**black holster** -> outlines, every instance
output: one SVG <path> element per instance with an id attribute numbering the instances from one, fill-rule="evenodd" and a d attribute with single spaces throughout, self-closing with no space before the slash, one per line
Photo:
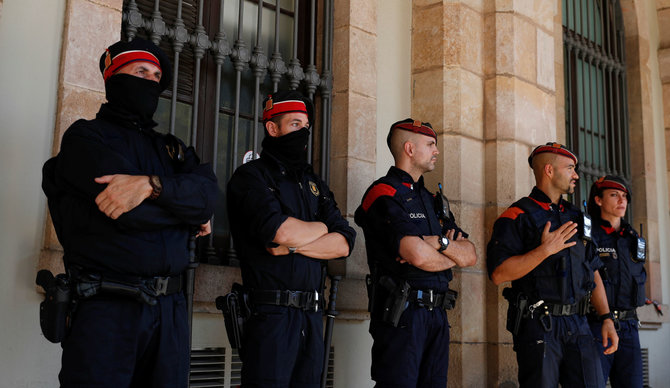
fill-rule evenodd
<path id="1" fill-rule="evenodd" d="M 450 310 L 454 308 L 458 296 L 458 292 L 454 290 L 448 289 L 445 294 L 445 298 L 443 307 L 448 310 Z"/>
<path id="2" fill-rule="evenodd" d="M 410 290 L 410 285 L 405 281 L 399 284 L 394 281 L 391 277 L 385 276 L 380 276 L 379 285 L 388 292 L 388 297 L 384 300 L 383 309 L 381 317 L 382 322 L 388 323 L 394 327 L 397 327 L 402 314 L 409 305 L 408 298 Z"/>
<path id="3" fill-rule="evenodd" d="M 518 334 L 521 322 L 524 315 L 528 308 L 528 297 L 523 292 L 515 290 L 511 287 L 503 288 L 503 296 L 509 303 L 506 326 L 507 330 L 511 332 L 515 336 Z"/>
<path id="4" fill-rule="evenodd" d="M 217 309 L 221 310 L 224 318 L 226 331 L 231 347 L 241 352 L 242 348 L 242 341 L 244 330 L 244 325 L 250 314 L 250 310 L 247 301 L 247 295 L 244 291 L 242 285 L 235 283 L 232 287 L 231 292 L 225 295 L 216 298 L 216 305 Z"/>
<path id="5" fill-rule="evenodd" d="M 37 275 L 36 280 L 36 284 L 42 287 L 45 292 L 45 297 L 44 301 L 40 303 L 40 324 L 43 335 L 52 343 L 59 343 L 67 337 L 71 326 L 71 318 L 74 307 L 72 294 L 72 290 L 68 276 L 64 274 L 59 274 L 54 277 L 50 271 L 46 270 L 40 270 Z"/>
<path id="6" fill-rule="evenodd" d="M 376 281 L 374 274 L 368 274 L 365 278 L 365 283 L 368 296 L 368 304 L 367 311 L 371 313 L 375 310 L 375 296 L 377 289 Z"/>

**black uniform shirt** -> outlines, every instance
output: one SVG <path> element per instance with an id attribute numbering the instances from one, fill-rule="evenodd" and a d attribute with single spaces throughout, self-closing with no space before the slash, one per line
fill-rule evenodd
<path id="1" fill-rule="evenodd" d="M 215 176 L 209 165 L 201 164 L 192 147 L 188 148 L 173 136 L 162 135 L 150 129 L 141 129 L 132 119 L 104 104 L 94 120 L 77 120 L 64 134 L 59 154 L 45 164 L 43 172 L 43 188 L 49 200 L 49 207 L 58 237 L 64 249 L 66 265 L 77 264 L 86 269 L 106 274 L 145 276 L 174 275 L 182 272 L 188 266 L 188 247 L 189 225 L 199 225 L 208 221 L 214 209 L 217 185 Z M 146 199 L 137 207 L 113 220 L 100 211 L 94 201 L 107 185 L 95 183 L 94 178 L 112 174 L 158 175 L 163 187 L 161 195 L 155 200 Z M 183 153 L 183 162 L 176 160 L 180 147 Z"/>
<path id="2" fill-rule="evenodd" d="M 646 273 L 643 262 L 634 261 L 637 250 L 638 235 L 627 222 L 623 220 L 619 231 L 614 230 L 608 221 L 600 219 L 594 221 L 593 238 L 596 242 L 598 254 L 604 265 L 600 270 L 609 303 L 611 310 L 630 310 L 645 304 L 645 291 Z"/>
<path id="3" fill-rule="evenodd" d="M 434 205 L 434 196 L 425 188 L 422 176 L 416 183 L 407 172 L 392 166 L 386 175 L 373 183 L 367 190 L 355 215 L 355 222 L 364 229 L 368 262 L 371 267 L 375 266 L 383 274 L 406 280 L 413 288 L 424 289 L 433 289 L 441 293 L 448 289 L 448 282 L 453 278 L 451 269 L 438 272 L 428 272 L 407 264 L 398 263 L 400 239 L 407 236 L 437 236 L 443 233 Z M 459 234 L 463 231 L 454 223 L 450 221 L 445 229 L 455 229 Z"/>
<path id="4" fill-rule="evenodd" d="M 321 289 L 321 260 L 313 259 L 296 253 L 280 256 L 274 256 L 267 252 L 266 247 L 277 246 L 273 242 L 277 231 L 283 222 L 290 216 L 304 221 L 319 221 L 324 223 L 330 232 L 336 232 L 344 236 L 349 246 L 349 253 L 354 248 L 355 232 L 341 214 L 327 185 L 315 175 L 311 167 L 307 164 L 302 172 L 289 169 L 267 151 L 263 151 L 260 158 L 242 165 L 236 170 L 228 184 L 227 192 L 228 214 L 235 249 L 239 253 L 244 286 L 250 289 L 311 291 Z"/>
<path id="5" fill-rule="evenodd" d="M 525 254 L 541 245 L 541 235 L 547 221 L 551 222 L 550 231 L 554 231 L 566 222 L 571 221 L 578 223 L 578 233 L 569 240 L 578 243 L 547 258 L 525 276 L 512 282 L 512 287 L 521 289 L 535 301 L 541 299 L 551 303 L 570 304 L 578 302 L 586 293 L 594 288 L 593 274 L 602 264 L 595 253 L 595 248 L 592 243 L 584 244 L 582 238 L 583 213 L 570 203 L 561 199 L 558 205 L 552 203 L 545 193 L 534 187 L 530 195 L 516 202 L 500 215 L 494 224 L 492 236 L 487 248 L 487 268 L 490 276 L 497 267 L 510 257 Z"/>

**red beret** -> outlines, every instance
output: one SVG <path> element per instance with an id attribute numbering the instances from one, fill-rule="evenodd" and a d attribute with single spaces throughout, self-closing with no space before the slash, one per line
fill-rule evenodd
<path id="1" fill-rule="evenodd" d="M 311 125 L 312 122 L 312 115 L 313 109 L 311 101 L 303 96 L 301 93 L 294 90 L 289 90 L 287 91 L 279 91 L 269 95 L 264 101 L 262 120 L 265 122 L 281 115 L 295 112 L 308 114 L 307 115 Z"/>
<path id="2" fill-rule="evenodd" d="M 430 123 L 426 122 L 422 122 L 410 118 L 403 120 L 399 121 L 392 124 L 389 133 L 387 137 L 387 143 L 390 148 L 390 141 L 392 133 L 395 129 L 399 129 L 421 134 L 427 136 L 434 138 L 437 142 L 437 134 L 433 129 Z"/>
<path id="3" fill-rule="evenodd" d="M 528 159 L 528 163 L 532 168 L 532 161 L 535 156 L 542 153 L 553 153 L 561 155 L 572 159 L 575 164 L 579 163 L 576 155 L 566 147 L 559 143 L 553 142 L 549 142 L 544 145 L 537 146 L 531 153 Z"/>
<path id="4" fill-rule="evenodd" d="M 629 194 L 629 190 L 626 184 L 620 178 L 609 175 L 605 175 L 607 176 L 600 177 L 595 183 L 596 188 L 600 190 L 609 189 L 614 189 L 622 191 Z"/>

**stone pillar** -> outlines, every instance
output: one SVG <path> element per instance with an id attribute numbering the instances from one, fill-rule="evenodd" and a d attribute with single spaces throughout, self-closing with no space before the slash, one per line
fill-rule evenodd
<path id="1" fill-rule="evenodd" d="M 333 68 L 334 86 L 331 158 L 331 178 L 330 185 L 340 209 L 354 227 L 353 215 L 366 189 L 374 179 L 376 155 L 376 78 L 377 2 L 364 0 L 338 0 L 335 5 L 333 51 Z M 368 271 L 362 230 L 356 227 L 358 235 L 355 249 L 350 258 L 343 264 L 334 263 L 346 277 L 341 283 L 338 299 L 338 310 L 346 310 L 363 316 L 367 308 L 367 297 L 363 280 Z"/>
<path id="2" fill-rule="evenodd" d="M 648 270 L 647 295 L 661 302 L 661 280 L 658 203 L 654 139 L 653 107 L 651 102 L 652 74 L 648 65 L 650 54 L 648 27 L 640 28 L 648 25 L 644 1 L 634 0 L 622 0 L 621 4 L 625 35 L 626 73 L 628 95 L 629 137 L 631 164 L 632 188 L 634 195 L 633 203 L 634 225 L 644 224 L 648 250 Z"/>
<path id="3" fill-rule="evenodd" d="M 658 8 L 659 44 L 658 56 L 660 75 L 662 84 L 665 140 L 666 160 L 667 169 L 668 191 L 670 191 L 670 2 L 666 1 L 662 1 L 657 4 Z"/>
<path id="4" fill-rule="evenodd" d="M 63 33 L 61 64 L 58 91 L 57 116 L 54 131 L 53 154 L 58 153 L 62 136 L 66 129 L 79 118 L 91 119 L 95 117 L 101 103 L 105 101 L 103 80 L 99 68 L 99 58 L 106 47 L 120 39 L 123 0 L 90 1 L 86 0 L 71 0 L 67 2 L 65 14 L 65 27 Z M 37 268 L 49 268 L 55 273 L 62 273 L 62 249 L 56 237 L 50 217 L 46 226 L 44 247 Z"/>
<path id="5" fill-rule="evenodd" d="M 535 145 L 555 140 L 564 141 L 565 137 L 564 130 L 557 134 L 557 109 L 563 110 L 563 102 L 557 102 L 557 83 L 556 68 L 561 68 L 562 46 L 556 43 L 555 22 L 560 22 L 559 1 L 516 2 L 500 1 L 486 1 L 483 40 L 485 44 L 483 61 L 485 78 L 484 89 L 485 150 L 484 159 L 485 212 L 482 226 L 486 240 L 490 238 L 492 226 L 500 213 L 513 202 L 529 193 L 534 183 L 526 158 Z M 498 287 L 486 279 L 486 326 L 488 373 L 488 387 L 517 386 L 517 363 L 512 347 L 512 336 L 505 328 L 505 321 L 508 304 L 501 295 L 502 289 L 510 284 L 504 284 Z M 484 261 L 485 252 L 483 247 L 480 255 Z"/>
<path id="6" fill-rule="evenodd" d="M 450 286 L 460 292 L 456 308 L 448 313 L 452 328 L 448 387 L 477 386 L 487 379 L 485 295 L 486 281 L 484 250 L 487 237 L 484 230 L 484 122 L 484 29 L 485 11 L 482 2 L 460 1 L 413 1 L 412 21 L 412 117 L 432 124 L 438 134 L 439 162 L 434 172 L 425 175 L 427 188 L 437 191 L 437 183 L 442 182 L 458 224 L 470 234 L 470 240 L 477 246 L 478 262 L 474 267 L 454 270 L 454 280 Z"/>

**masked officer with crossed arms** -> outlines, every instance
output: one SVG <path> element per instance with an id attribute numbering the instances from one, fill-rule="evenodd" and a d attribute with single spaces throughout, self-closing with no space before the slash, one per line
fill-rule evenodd
<path id="1" fill-rule="evenodd" d="M 612 354 L 601 354 L 601 361 L 604 378 L 609 378 L 612 388 L 643 388 L 642 362 L 636 308 L 645 304 L 645 290 L 646 272 L 644 267 L 646 256 L 646 243 L 624 218 L 627 208 L 632 196 L 628 185 L 621 177 L 608 175 L 600 178 L 591 186 L 588 204 L 588 211 L 593 221 L 592 237 L 596 243 L 600 259 L 604 262 L 604 266 L 599 269 L 619 338 L 618 351 Z M 602 339 L 599 320 L 597 314 L 590 314 L 588 318 L 594 336 L 601 347 Z"/>
<path id="2" fill-rule="evenodd" d="M 371 318 L 370 331 L 373 338 L 371 378 L 376 381 L 376 387 L 446 387 L 449 353 L 449 325 L 445 309 L 453 308 L 456 294 L 447 287 L 453 276 L 450 268 L 473 266 L 476 261 L 475 246 L 464 237 L 464 232 L 450 219 L 444 220 L 445 224 L 441 226 L 434 203 L 435 197 L 425 188 L 423 174 L 434 169 L 437 158 L 437 135 L 430 124 L 406 118 L 391 125 L 387 141 L 395 162 L 386 175 L 372 184 L 367 190 L 355 215 L 355 222 L 364 229 L 368 262 L 371 272 L 369 284 Z"/>
<path id="3" fill-rule="evenodd" d="M 100 70 L 104 77 L 107 102 L 102 105 L 94 120 L 77 120 L 64 134 L 59 154 L 44 165 L 43 184 L 56 232 L 64 250 L 65 267 L 77 296 L 70 333 L 62 342 L 62 368 L 59 376 L 61 387 L 186 387 L 189 367 L 189 339 L 187 309 L 183 289 L 189 258 L 188 242 L 192 227 L 200 225 L 200 235 L 209 234 L 209 220 L 214 210 L 217 185 L 211 166 L 200 163 L 194 150 L 172 135 L 165 135 L 152 130 L 157 124 L 152 120 L 160 94 L 170 83 L 171 66 L 165 54 L 151 42 L 137 38 L 130 42 L 121 41 L 110 46 L 100 58 Z"/>
<path id="4" fill-rule="evenodd" d="M 242 165 L 236 170 L 228 184 L 228 214 L 235 246 L 239 255 L 243 284 L 251 309 L 251 317 L 246 321 L 242 341 L 242 387 L 319 387 L 324 351 L 322 311 L 323 307 L 322 278 L 322 267 L 324 260 L 347 257 L 353 248 L 355 232 L 341 214 L 327 185 L 314 173 L 311 165 L 306 161 L 312 110 L 311 102 L 296 91 L 278 91 L 264 101 L 263 120 L 266 132 L 260 158 Z"/>
<path id="5" fill-rule="evenodd" d="M 487 248 L 487 264 L 490 277 L 496 285 L 510 280 L 513 286 L 504 290 L 503 295 L 510 301 L 506 326 L 513 334 L 515 351 L 517 355 L 519 384 L 523 388 L 555 388 L 559 383 L 565 387 L 604 387 L 598 352 L 586 320 L 590 300 L 602 320 L 602 338 L 606 354 L 616 351 L 618 339 L 608 308 L 604 288 L 598 270 L 602 265 L 589 238 L 590 220 L 585 220 L 582 212 L 562 198 L 562 194 L 572 194 L 578 177 L 576 155 L 559 143 L 548 143 L 534 148 L 528 159 L 535 175 L 536 185 L 530 194 L 510 206 L 495 222 L 492 237 Z"/>

